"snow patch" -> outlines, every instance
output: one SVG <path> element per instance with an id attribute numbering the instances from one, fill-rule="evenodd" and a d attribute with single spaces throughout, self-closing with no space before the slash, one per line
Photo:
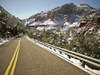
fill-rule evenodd
<path id="1" fill-rule="evenodd" d="M 69 29 L 68 28 L 74 27 L 78 27 L 79 26 L 79 22 L 75 22 L 71 24 L 70 22 L 65 22 L 64 25 L 65 27 L 61 29 L 61 31 L 65 31 Z"/>
<path id="2" fill-rule="evenodd" d="M 65 53 L 64 53 L 62 53 L 62 56 L 69 60 L 68 54 L 67 56 Z"/>
<path id="3" fill-rule="evenodd" d="M 37 27 L 37 29 L 41 31 L 45 29 L 45 27 Z"/>
<path id="4" fill-rule="evenodd" d="M 92 27 L 88 30 L 92 31 L 94 28 L 95 27 Z"/>
<path id="5" fill-rule="evenodd" d="M 72 24 L 70 22 L 66 22 L 65 21 L 64 25 L 68 26 Z"/>
<path id="6" fill-rule="evenodd" d="M 70 58 L 72 59 L 69 59 L 70 61 L 77 65 L 80 65 L 81 61 L 80 63 L 80 60 L 74 58 Z"/>
<path id="7" fill-rule="evenodd" d="M 10 37 L 6 39 L 5 38 L 1 39 L 3 38 L 0 38 L 0 45 L 5 43 L 6 42 L 10 41 L 10 40 L 14 39 L 14 37 Z"/>
<path id="8" fill-rule="evenodd" d="M 100 29 L 98 32 L 99 36 L 100 34 Z"/>
<path id="9" fill-rule="evenodd" d="M 53 25 L 57 24 L 50 19 L 47 20 L 42 24 L 47 25 Z"/>
<path id="10" fill-rule="evenodd" d="M 78 27 L 79 26 L 79 22 L 75 22 L 68 27 Z"/>
<path id="11" fill-rule="evenodd" d="M 85 69 L 86 69 L 95 73 L 99 75 L 100 75 L 100 70 L 91 69 L 91 68 L 86 65 L 85 64 Z"/>
<path id="12" fill-rule="evenodd" d="M 69 41 L 73 39 L 71 36 L 70 38 L 66 39 Z"/>

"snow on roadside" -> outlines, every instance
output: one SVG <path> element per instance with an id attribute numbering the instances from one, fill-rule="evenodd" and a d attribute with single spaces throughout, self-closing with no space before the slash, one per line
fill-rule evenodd
<path id="1" fill-rule="evenodd" d="M 76 65 L 79 65 L 80 67 L 81 61 L 79 60 L 74 58 L 70 58 L 72 59 L 68 59 Z"/>
<path id="2" fill-rule="evenodd" d="M 100 70 L 91 69 L 91 68 L 86 65 L 85 64 L 85 69 L 86 69 L 99 75 L 100 75 Z"/>
<path id="3" fill-rule="evenodd" d="M 95 74 L 100 75 L 100 70 L 96 70 L 89 68 L 86 64 L 84 69 L 83 69 L 82 65 L 81 67 L 82 63 L 80 60 L 73 58 L 69 58 L 69 56 L 64 53 L 60 53 L 59 50 L 56 49 L 55 51 L 52 47 L 50 50 L 50 48 L 36 42 L 34 41 L 36 40 L 30 39 L 27 35 L 26 37 L 27 39 L 33 42 L 43 48 L 44 48 L 50 52 L 52 52 L 52 53 L 64 58 L 69 62 L 78 67 L 81 69 L 82 69 L 90 73 L 92 75 L 94 75 L 95 72 Z M 92 71 L 93 73 L 91 73 Z"/>
<path id="4" fill-rule="evenodd" d="M 14 39 L 14 37 L 10 37 L 6 39 L 5 38 L 1 39 L 3 38 L 0 38 L 0 45 L 5 43 L 6 42 L 10 41 L 10 40 Z"/>
<path id="5" fill-rule="evenodd" d="M 66 58 L 68 61 L 69 59 L 68 55 L 64 54 L 66 53 L 62 53 L 62 56 Z"/>

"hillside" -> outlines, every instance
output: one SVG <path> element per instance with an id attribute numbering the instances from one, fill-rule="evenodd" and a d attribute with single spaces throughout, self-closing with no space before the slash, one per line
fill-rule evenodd
<path id="1" fill-rule="evenodd" d="M 23 32 L 24 30 L 24 28 L 23 30 L 24 26 L 21 22 L 21 20 L 15 17 L 8 12 L 1 6 L 0 7 L 0 38 L 11 37 L 9 36 L 14 36 L 18 35 L 18 34 Z"/>

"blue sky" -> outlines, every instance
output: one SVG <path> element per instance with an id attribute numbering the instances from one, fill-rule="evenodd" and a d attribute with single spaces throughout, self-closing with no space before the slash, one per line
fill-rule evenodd
<path id="1" fill-rule="evenodd" d="M 82 4 L 88 4 L 93 7 L 98 8 L 100 8 L 100 0 L 0 0 L 0 5 L 6 9 L 7 11 L 15 16 L 20 18 L 21 19 L 27 18 L 39 12 L 44 11 L 50 10 L 58 6 L 60 6 L 64 4 L 73 2 L 73 3 L 77 5 Z"/>

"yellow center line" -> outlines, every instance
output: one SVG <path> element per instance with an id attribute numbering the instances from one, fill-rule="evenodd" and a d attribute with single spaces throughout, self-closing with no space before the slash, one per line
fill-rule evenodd
<path id="1" fill-rule="evenodd" d="M 16 65 L 18 57 L 20 47 L 20 43 L 19 42 L 19 46 L 16 56 L 12 69 L 10 75 L 13 75 L 15 70 Z M 21 38 L 20 41 L 21 43 Z"/>
<path id="2" fill-rule="evenodd" d="M 16 63 L 15 62 L 17 62 L 17 60 L 16 61 L 14 61 L 14 57 L 15 59 L 18 58 L 19 47 L 20 48 L 20 42 L 21 42 L 21 39 L 18 42 L 16 49 L 14 53 L 12 58 L 5 72 L 4 75 L 8 75 L 9 72 L 11 67 L 13 63 L 13 60 L 16 66 Z M 16 57 L 16 58 L 15 57 Z M 11 72 L 12 72 L 12 71 Z"/>

